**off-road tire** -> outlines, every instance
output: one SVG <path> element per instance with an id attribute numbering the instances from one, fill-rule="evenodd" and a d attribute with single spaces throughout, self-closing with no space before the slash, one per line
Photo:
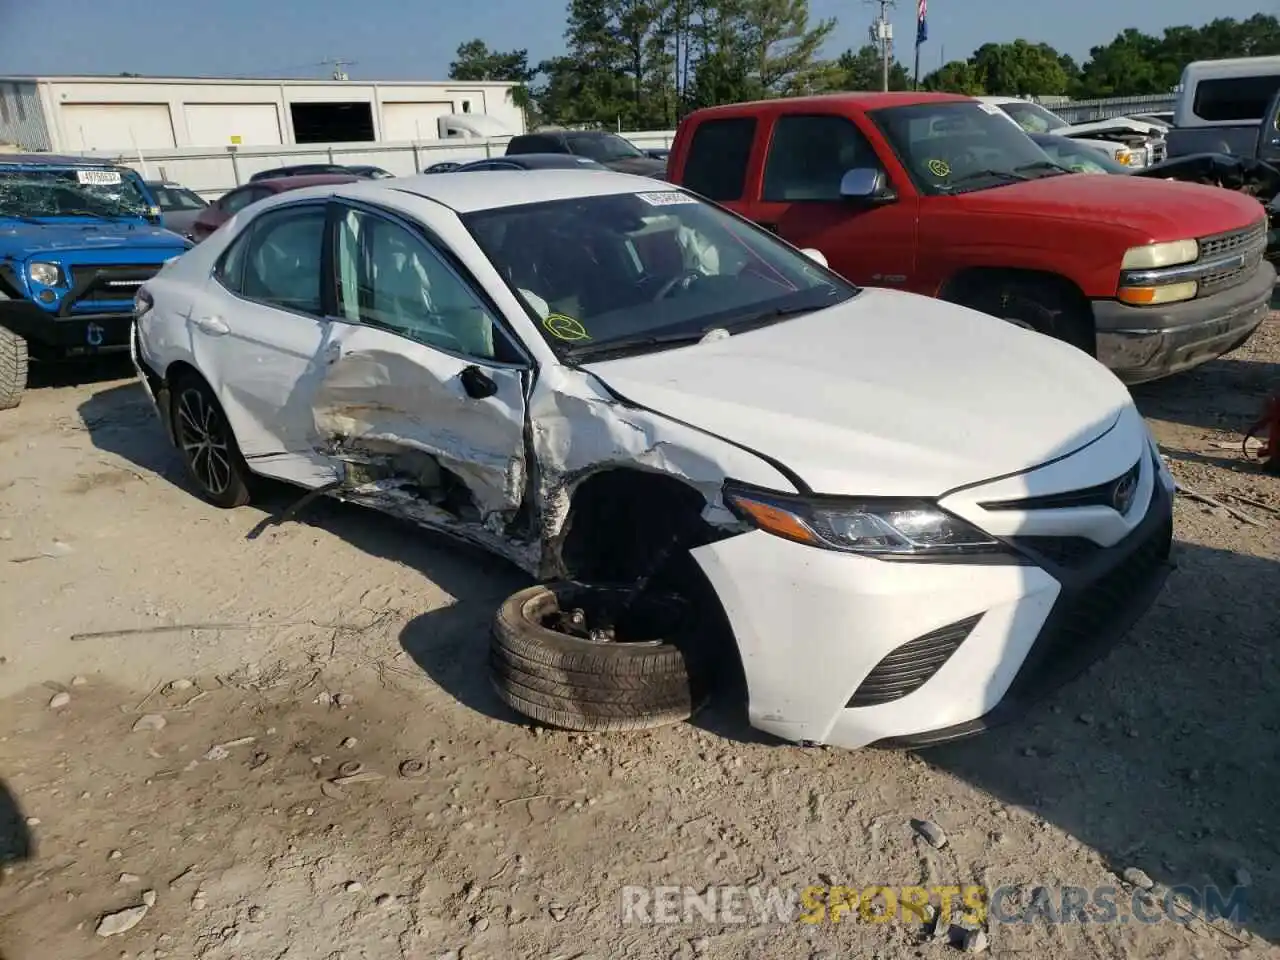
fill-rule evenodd
<path id="1" fill-rule="evenodd" d="M 641 643 L 587 641 L 550 629 L 541 623 L 549 613 L 570 607 L 583 589 L 601 590 L 566 582 L 531 587 L 515 593 L 501 605 L 494 620 L 490 652 L 490 678 L 500 699 L 514 710 L 547 725 L 570 730 L 600 732 L 650 729 L 687 720 L 702 704 L 706 697 L 691 677 L 685 656 L 677 646 L 665 641 Z"/>
<path id="2" fill-rule="evenodd" d="M 0 328 L 0 411 L 18 407 L 27 384 L 28 370 L 28 347 L 24 338 L 5 328 Z"/>
<path id="3" fill-rule="evenodd" d="M 187 373 L 176 376 L 170 386 L 170 412 L 174 438 L 188 474 L 201 497 L 216 506 L 230 510 L 250 503 L 250 473 L 240 451 L 229 422 L 213 391 L 203 379 L 193 374 Z M 223 432 L 228 472 L 226 483 L 217 489 L 201 476 L 201 470 L 184 442 L 184 398 L 192 402 L 197 394 L 214 416 L 213 424 Z"/>
<path id="4" fill-rule="evenodd" d="M 1087 306 L 1057 283 L 1020 277 L 1011 277 L 976 284 L 957 297 L 955 302 L 1032 329 L 1037 332 L 1073 345 L 1092 356 L 1096 355 L 1095 325 Z"/>

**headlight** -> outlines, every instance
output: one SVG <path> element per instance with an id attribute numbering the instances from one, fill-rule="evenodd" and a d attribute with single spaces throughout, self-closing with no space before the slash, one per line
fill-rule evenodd
<path id="1" fill-rule="evenodd" d="M 880 498 L 852 498 L 812 499 L 729 486 L 724 489 L 724 500 L 739 518 L 763 531 L 791 540 L 830 550 L 884 557 L 916 557 L 1005 552 L 1002 544 L 966 522 L 950 514 L 929 501 Z"/>
<path id="2" fill-rule="evenodd" d="M 28 265 L 28 274 L 32 281 L 43 285 L 52 287 L 60 285 L 62 280 L 62 270 L 57 264 L 42 262 L 33 262 Z"/>
<path id="3" fill-rule="evenodd" d="M 1154 269 L 1195 262 L 1199 256 L 1198 242 L 1194 240 L 1182 240 L 1171 242 L 1151 244 L 1145 246 L 1132 248 L 1125 253 L 1122 263 L 1122 269 L 1130 270 L 1145 269 Z"/>

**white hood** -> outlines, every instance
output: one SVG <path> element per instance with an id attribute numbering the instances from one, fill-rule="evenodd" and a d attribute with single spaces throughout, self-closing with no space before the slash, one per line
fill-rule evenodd
<path id="1" fill-rule="evenodd" d="M 1151 123 L 1123 117 L 1070 125 L 1050 132 L 1074 138 L 1105 131 L 1128 131 L 1138 135 L 1157 138 L 1165 136 L 1167 130 Z"/>
<path id="2" fill-rule="evenodd" d="M 937 496 L 957 487 L 1024 471 L 1079 449 L 1110 429 L 1131 399 L 1125 387 L 1105 367 L 1075 348 L 977 312 L 929 298 L 890 290 L 868 289 L 843 305 L 717 341 L 591 364 L 584 367 L 626 399 L 762 453 L 790 468 L 817 493 L 871 496 Z"/>

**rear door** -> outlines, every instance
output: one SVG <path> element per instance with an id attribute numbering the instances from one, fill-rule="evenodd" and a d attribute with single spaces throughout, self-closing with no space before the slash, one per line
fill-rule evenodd
<path id="1" fill-rule="evenodd" d="M 383 507 L 394 498 L 412 518 L 429 525 L 493 530 L 513 515 L 523 501 L 526 466 L 525 443 L 526 392 L 532 367 L 515 337 L 507 332 L 497 309 L 431 229 L 375 207 L 335 203 L 333 269 L 336 293 L 332 343 L 321 376 L 306 381 L 312 389 L 305 401 L 322 450 L 344 473 L 367 477 L 373 485 L 352 495 Z"/>
<path id="2" fill-rule="evenodd" d="M 334 479 L 331 462 L 316 450 L 315 435 L 308 399 L 330 358 L 332 325 L 328 320 L 322 282 L 326 224 L 326 202 L 310 201 L 271 209 L 253 220 L 217 261 L 213 274 L 193 301 L 188 322 L 194 358 L 216 392 L 237 437 L 243 455 L 254 471 L 314 487 Z"/>
<path id="3" fill-rule="evenodd" d="M 742 206 L 745 215 L 799 248 L 814 248 L 822 252 L 834 270 L 858 284 L 908 288 L 915 272 L 918 204 L 911 184 L 897 182 L 868 138 L 849 117 L 837 114 L 809 113 L 783 113 L 774 117 L 759 183 L 750 185 L 747 194 L 753 198 Z M 845 172 L 861 168 L 879 169 L 898 195 L 892 202 L 874 203 L 841 198 L 840 185 Z"/>

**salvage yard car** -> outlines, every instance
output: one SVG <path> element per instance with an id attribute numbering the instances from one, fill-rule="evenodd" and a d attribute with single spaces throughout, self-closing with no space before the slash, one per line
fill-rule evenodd
<path id="1" fill-rule="evenodd" d="M 102 162 L 70 157 L 14 154 L 0 156 L 0 410 L 17 406 L 27 383 L 28 357 L 44 361 L 61 361 L 128 349 L 133 298 L 141 283 L 190 246 L 183 238 L 156 225 L 161 215 L 136 172 Z"/>
<path id="2" fill-rule="evenodd" d="M 860 289 L 751 223 L 669 185 L 614 172 L 549 171 L 438 175 L 310 188 L 263 200 L 148 282 L 137 294 L 135 357 L 140 376 L 202 496 L 226 509 L 247 503 L 259 475 L 397 515 L 499 552 L 543 582 L 504 603 L 495 632 L 494 680 L 507 703 L 544 722 L 597 729 L 631 728 L 690 715 L 704 670 L 743 670 L 753 725 L 787 739 L 855 747 L 880 741 L 929 743 L 973 732 L 1076 673 L 1140 616 L 1162 586 L 1171 542 L 1171 477 L 1121 381 L 1078 349 L 966 308 L 895 290 Z M 621 608 L 651 582 L 687 607 L 669 636 L 552 629 L 558 613 L 574 621 L 586 585 L 623 585 Z"/>
<path id="3" fill-rule="evenodd" d="M 1236 348 L 1249 338 L 1268 313 L 1276 271 L 1263 257 L 1267 241 L 1266 211 L 1255 198 L 1196 184 L 1068 173 L 1004 116 L 998 107 L 953 94 L 875 93 L 772 100 L 696 110 L 682 121 L 674 142 L 668 178 L 767 227 L 798 247 L 819 248 L 834 269 L 853 282 L 906 289 L 969 306 L 1072 343 L 1102 361 L 1128 383 L 1154 380 L 1195 366 Z"/>

